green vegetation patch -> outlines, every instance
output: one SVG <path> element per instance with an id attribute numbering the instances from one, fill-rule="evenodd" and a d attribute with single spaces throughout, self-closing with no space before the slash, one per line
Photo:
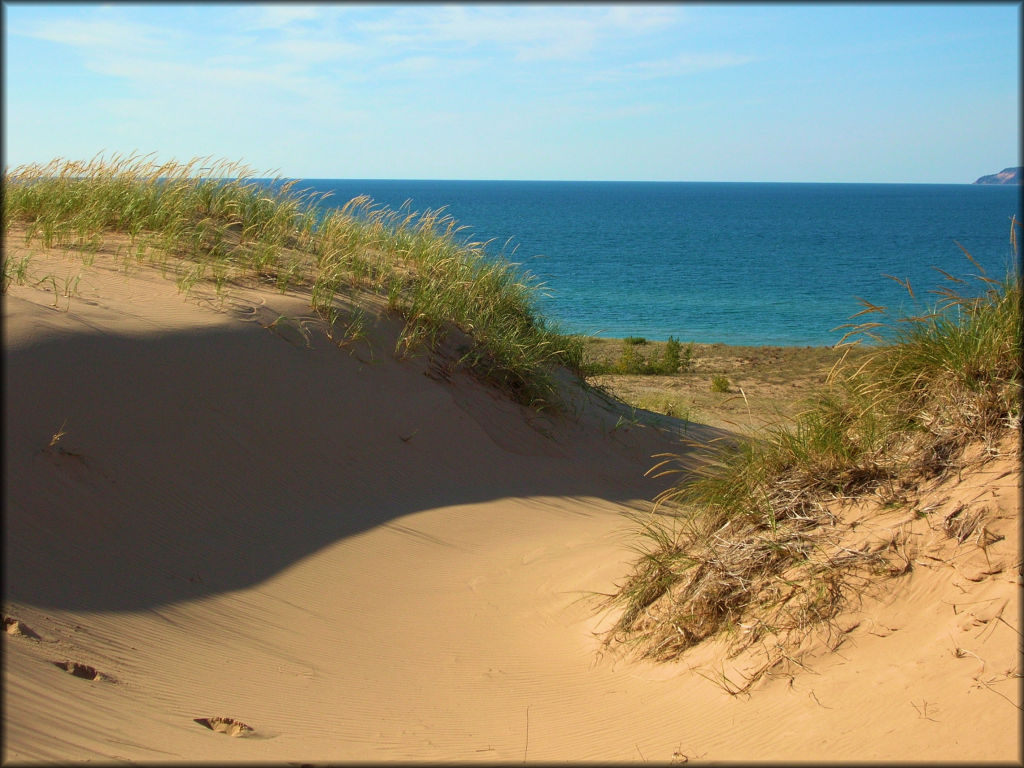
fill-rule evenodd
<path id="1" fill-rule="evenodd" d="M 201 158 L 185 163 L 159 163 L 134 155 L 80 162 L 57 159 L 48 164 L 20 166 L 4 173 L 3 218 L 5 237 L 16 223 L 24 228 L 25 243 L 40 242 L 44 247 L 71 246 L 95 252 L 108 232 L 127 233 L 134 257 L 171 271 L 185 292 L 199 280 L 212 281 L 219 292 L 230 283 L 256 280 L 273 284 L 283 291 L 294 285 L 311 291 L 311 305 L 324 321 L 333 340 L 337 322 L 345 323 L 336 337 L 343 343 L 361 334 L 364 320 L 343 310 L 344 298 L 352 305 L 362 290 L 386 297 L 388 309 L 406 321 L 394 351 L 401 355 L 437 351 L 454 330 L 471 339 L 461 350 L 457 365 L 509 393 L 516 401 L 538 409 L 562 407 L 555 372 L 561 366 L 578 372 L 582 362 L 582 341 L 562 334 L 537 313 L 534 300 L 540 286 L 537 280 L 500 255 L 489 255 L 486 243 L 459 242 L 460 226 L 440 211 L 391 210 L 361 196 L 332 211 L 321 207 L 325 195 L 295 189 L 297 182 L 276 178 L 268 185 L 244 165 Z M 4 262 L 4 287 L 23 278 L 23 265 Z"/>
<path id="2" fill-rule="evenodd" d="M 614 360 L 606 358 L 588 360 L 581 365 L 582 373 L 588 376 L 612 374 L 629 375 L 672 375 L 690 370 L 693 364 L 694 346 L 692 342 L 684 346 L 680 341 L 671 336 L 665 344 L 649 344 L 647 340 L 641 337 L 627 337 L 622 340 L 618 357 Z M 640 351 L 640 347 L 648 348 L 646 354 Z"/>

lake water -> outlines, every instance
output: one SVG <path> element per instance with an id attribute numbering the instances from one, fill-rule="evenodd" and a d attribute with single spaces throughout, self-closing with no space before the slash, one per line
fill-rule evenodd
<path id="1" fill-rule="evenodd" d="M 563 331 L 611 337 L 642 336 L 651 339 L 783 346 L 835 344 L 845 331 L 834 330 L 862 308 L 857 296 L 882 305 L 911 309 L 906 291 L 882 274 L 908 279 L 925 306 L 935 302 L 929 290 L 949 284 L 932 266 L 962 277 L 978 273 L 957 245 L 959 241 L 994 279 L 1019 269 L 1009 241 L 1011 215 L 1021 216 L 1019 186 L 887 184 L 588 182 L 373 180 L 302 180 L 295 188 L 334 193 L 325 203 L 336 207 L 361 194 L 394 209 L 409 201 L 414 212 L 444 207 L 474 240 L 493 241 L 489 249 L 519 263 L 544 282 L 546 291 L 538 300 L 538 309 Z"/>

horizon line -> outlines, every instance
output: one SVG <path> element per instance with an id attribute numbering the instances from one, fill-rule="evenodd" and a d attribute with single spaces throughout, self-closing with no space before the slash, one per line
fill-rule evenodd
<path id="1" fill-rule="evenodd" d="M 459 182 L 504 182 L 527 183 L 640 183 L 663 184 L 835 184 L 862 185 L 940 185 L 1021 186 L 1017 184 L 979 184 L 975 181 L 945 181 L 941 182 L 929 181 L 925 182 L 917 181 L 807 181 L 747 180 L 743 181 L 727 180 L 693 180 L 635 179 L 553 179 L 480 178 L 406 177 L 363 176 L 267 176 L 253 177 L 261 179 L 353 181 L 404 181 Z"/>

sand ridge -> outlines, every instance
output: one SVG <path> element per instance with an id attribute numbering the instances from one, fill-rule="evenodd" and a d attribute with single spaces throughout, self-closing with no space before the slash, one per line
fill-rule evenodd
<path id="1" fill-rule="evenodd" d="M 5 760 L 472 761 L 959 760 L 1018 758 L 1020 559 L 1015 547 L 1020 473 L 1012 459 L 995 459 L 956 488 L 936 490 L 949 509 L 982 496 L 994 515 L 1001 568 L 983 567 L 967 548 L 946 567 L 923 565 L 889 591 L 866 600 L 842 649 L 808 659 L 809 670 L 765 680 L 750 696 L 730 696 L 708 673 L 718 661 L 711 655 L 659 666 L 602 650 L 597 633 L 606 622 L 593 600 L 624 577 L 634 556 L 625 512 L 645 506 L 666 481 L 643 476 L 661 450 L 680 450 L 678 435 L 645 427 L 601 400 L 580 395 L 571 418 L 534 416 L 461 373 L 429 359 L 397 360 L 389 353 L 394 323 L 382 315 L 364 348 L 341 351 L 322 337 L 302 295 L 237 287 L 224 302 L 200 285 L 187 297 L 155 270 L 141 265 L 127 274 L 99 258 L 91 267 L 55 252 L 35 255 L 34 268 L 80 273 L 79 294 L 63 298 L 41 285 L 12 285 L 5 297 Z M 710 440 L 723 432 L 689 424 L 686 438 Z"/>

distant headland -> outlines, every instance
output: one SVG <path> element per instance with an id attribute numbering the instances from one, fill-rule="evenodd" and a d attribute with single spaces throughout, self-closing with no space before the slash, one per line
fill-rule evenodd
<path id="1" fill-rule="evenodd" d="M 1009 167 L 996 174 L 986 175 L 977 179 L 973 184 L 1020 184 L 1022 176 L 1022 167 Z"/>

